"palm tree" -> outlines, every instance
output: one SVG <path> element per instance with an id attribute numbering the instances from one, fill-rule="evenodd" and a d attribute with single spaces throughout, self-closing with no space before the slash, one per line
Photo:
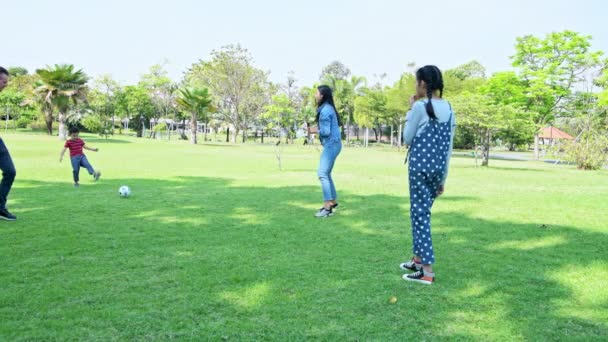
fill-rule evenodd
<path id="1" fill-rule="evenodd" d="M 209 119 L 209 113 L 215 110 L 211 104 L 212 102 L 211 96 L 207 88 L 187 88 L 185 89 L 181 89 L 177 98 L 177 103 L 184 111 L 189 112 L 191 116 L 190 121 L 192 131 L 190 140 L 192 144 L 197 144 L 197 122 L 199 119 L 205 123 L 205 133 L 204 140 L 207 140 L 207 126 Z"/>
<path id="2" fill-rule="evenodd" d="M 40 102 L 44 103 L 47 130 L 52 135 L 53 109 L 57 109 L 59 122 L 59 138 L 63 140 L 67 137 L 65 125 L 65 117 L 72 104 L 82 101 L 86 101 L 87 88 L 86 85 L 88 78 L 84 72 L 80 69 L 75 71 L 73 65 L 64 64 L 60 65 L 55 64 L 53 68 L 39 69 L 35 72 L 39 76 L 40 80 L 37 85 L 36 92 L 40 98 Z"/>

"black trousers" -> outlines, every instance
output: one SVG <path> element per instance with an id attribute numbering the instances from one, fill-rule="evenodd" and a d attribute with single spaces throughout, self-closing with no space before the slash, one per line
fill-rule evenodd
<path id="1" fill-rule="evenodd" d="M 0 137 L 0 169 L 2 172 L 2 179 L 0 183 L 0 210 L 4 209 L 6 208 L 7 198 L 10 191 L 16 175 L 16 170 L 9 152 L 6 146 Z"/>

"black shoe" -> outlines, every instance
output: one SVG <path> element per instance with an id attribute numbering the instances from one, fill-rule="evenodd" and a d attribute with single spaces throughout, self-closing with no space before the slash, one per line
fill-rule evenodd
<path id="1" fill-rule="evenodd" d="M 5 209 L 0 209 L 0 219 L 6 220 L 9 221 L 15 221 L 17 218 L 7 210 Z"/>
<path id="2" fill-rule="evenodd" d="M 424 284 L 429 285 L 435 282 L 435 278 L 434 274 L 425 274 L 424 268 L 414 273 L 401 276 L 404 280 L 416 282 Z"/>
<path id="3" fill-rule="evenodd" d="M 410 261 L 400 264 L 400 268 L 404 270 L 414 271 L 415 272 L 420 270 L 421 268 L 422 270 L 422 265 L 421 263 L 417 263 L 413 257 Z"/>
<path id="4" fill-rule="evenodd" d="M 339 204 L 337 203 L 335 203 L 335 204 L 331 206 L 332 211 L 338 208 Z M 324 207 L 320 207 L 318 211 L 320 212 L 320 211 L 324 210 Z"/>
<path id="5" fill-rule="evenodd" d="M 334 215 L 334 213 L 332 209 L 321 208 L 316 214 L 315 217 L 318 218 L 326 218 Z"/>

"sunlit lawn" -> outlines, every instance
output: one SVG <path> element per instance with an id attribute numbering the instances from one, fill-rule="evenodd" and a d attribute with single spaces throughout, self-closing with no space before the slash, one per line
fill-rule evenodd
<path id="1" fill-rule="evenodd" d="M 283 171 L 279 171 L 274 145 L 190 145 L 184 141 L 153 141 L 118 136 L 108 141 L 85 135 L 90 146 L 101 148 L 99 153 L 88 152 L 90 162 L 103 173 L 97 184 L 82 169 L 82 186 L 73 188 L 69 161 L 57 162 L 62 144 L 56 137 L 3 134 L 19 173 L 8 204 L 19 220 L 0 224 L 0 341 L 127 340 L 427 340 L 446 338 L 485 340 L 606 340 L 608 325 L 608 172 L 583 172 L 570 167 L 531 162 L 491 161 L 491 169 L 476 168 L 473 159 L 454 158 L 445 196 L 435 203 L 433 220 L 437 282 L 430 286 L 403 282 L 398 264 L 410 256 L 406 167 L 402 164 L 404 153 L 389 149 L 347 148 L 338 159 L 335 174 L 341 206 L 337 216 L 317 221 L 312 216 L 322 201 L 316 173 L 318 147 L 290 146 L 283 149 Z M 118 197 L 118 187 L 130 185 L 134 195 L 126 200 Z M 399 299 L 394 305 L 388 301 L 392 295 Z"/>

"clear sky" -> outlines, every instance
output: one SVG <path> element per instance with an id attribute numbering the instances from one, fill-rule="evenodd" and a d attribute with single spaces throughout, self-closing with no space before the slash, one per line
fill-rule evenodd
<path id="1" fill-rule="evenodd" d="M 167 60 L 170 76 L 177 81 L 191 64 L 200 59 L 207 59 L 212 50 L 231 43 L 239 43 L 252 53 L 257 67 L 271 71 L 271 80 L 278 82 L 285 79 L 289 71 L 294 71 L 299 85 L 311 84 L 317 80 L 321 69 L 333 60 L 340 60 L 355 73 L 374 81 L 374 75 L 387 73 L 390 82 L 407 70 L 408 61 L 418 65 L 433 64 L 445 69 L 476 59 L 491 72 L 509 69 L 516 37 L 528 34 L 539 35 L 569 29 L 593 36 L 593 49 L 608 52 L 608 0 L 442 0 L 430 1 L 384 0 L 367 1 L 361 0 L 292 0 L 226 0 L 222 1 L 168 0 L 7 0 L 0 3 L 0 19 L 1 29 L 0 66 L 23 66 L 32 71 L 47 64 L 73 63 L 92 77 L 108 72 L 123 84 L 137 82 L 150 66 Z"/>

